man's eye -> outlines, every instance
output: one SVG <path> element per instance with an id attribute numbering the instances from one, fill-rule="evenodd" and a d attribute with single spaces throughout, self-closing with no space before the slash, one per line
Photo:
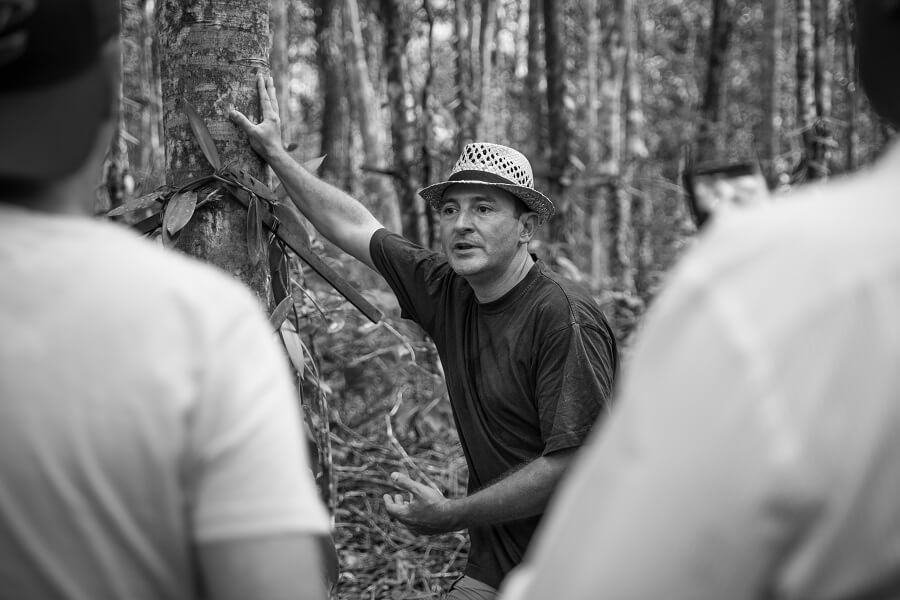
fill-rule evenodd
<path id="1" fill-rule="evenodd" d="M 443 216 L 447 216 L 451 215 L 455 213 L 455 207 L 446 206 L 441 209 L 441 213 L 439 213 Z"/>
<path id="2" fill-rule="evenodd" d="M 488 205 L 480 205 L 475 208 L 478 213 L 485 214 L 491 211 L 492 210 L 490 206 Z"/>

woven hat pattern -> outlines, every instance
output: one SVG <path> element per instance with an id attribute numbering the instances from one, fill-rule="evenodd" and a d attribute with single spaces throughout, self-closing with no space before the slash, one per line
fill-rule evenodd
<path id="1" fill-rule="evenodd" d="M 532 168 L 526 157 L 515 149 L 496 144 L 477 142 L 466 145 L 454 166 L 447 181 L 434 184 L 423 189 L 418 192 L 434 209 L 439 210 L 445 189 L 456 183 L 470 183 L 501 188 L 511 193 L 522 201 L 533 211 L 546 217 L 552 216 L 555 212 L 555 206 L 545 195 L 534 189 Z"/>

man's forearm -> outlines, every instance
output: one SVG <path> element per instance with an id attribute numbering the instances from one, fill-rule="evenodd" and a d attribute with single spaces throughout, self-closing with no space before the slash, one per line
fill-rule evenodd
<path id="1" fill-rule="evenodd" d="M 575 453 L 575 449 L 570 449 L 540 457 L 489 486 L 463 498 L 451 500 L 447 508 L 452 525 L 451 530 L 494 524 L 531 517 L 543 513 L 556 487 L 569 465 Z"/>
<path id="2" fill-rule="evenodd" d="M 382 226 L 373 215 L 359 202 L 341 190 L 316 177 L 300 165 L 286 151 L 278 149 L 268 154 L 265 158 L 278 177 L 292 201 L 322 235 L 346 252 L 372 267 L 372 263 L 368 247 L 371 235 Z"/>

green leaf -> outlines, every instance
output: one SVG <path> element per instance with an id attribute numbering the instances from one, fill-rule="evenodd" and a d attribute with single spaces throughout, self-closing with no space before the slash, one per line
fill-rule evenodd
<path id="1" fill-rule="evenodd" d="M 212 137 L 205 123 L 197 111 L 186 99 L 182 98 L 182 109 L 189 121 L 192 130 L 204 155 L 213 168 L 218 171 L 222 165 Z"/>
<path id="2" fill-rule="evenodd" d="M 290 359 L 291 363 L 298 374 L 302 377 L 305 371 L 306 362 L 303 348 L 304 347 L 299 335 L 293 328 L 286 325 L 279 330 L 286 350 Z"/>
<path id="3" fill-rule="evenodd" d="M 322 155 L 322 156 L 306 161 L 302 165 L 305 169 L 311 173 L 316 173 L 319 169 L 324 161 L 327 155 Z"/>
<path id="4" fill-rule="evenodd" d="M 148 194 L 127 201 L 121 205 L 107 212 L 106 216 L 110 217 L 121 216 L 128 213 L 140 210 L 144 210 L 152 207 L 161 200 L 164 195 L 163 191 L 157 190 Z"/>
<path id="5" fill-rule="evenodd" d="M 196 208 L 198 195 L 193 191 L 187 191 L 174 196 L 167 204 L 163 221 L 163 229 L 170 235 L 176 235 L 188 223 L 193 215 Z"/>
<path id="6" fill-rule="evenodd" d="M 289 295 L 280 301 L 269 317 L 269 320 L 275 331 L 280 330 L 282 325 L 287 317 L 288 313 L 293 305 L 293 296 Z"/>
<path id="7" fill-rule="evenodd" d="M 262 218 L 260 212 L 260 202 L 257 196 L 251 195 L 248 208 L 247 219 L 247 243 L 250 260 L 252 265 L 255 266 L 266 256 L 267 250 L 266 242 L 263 230 Z"/>

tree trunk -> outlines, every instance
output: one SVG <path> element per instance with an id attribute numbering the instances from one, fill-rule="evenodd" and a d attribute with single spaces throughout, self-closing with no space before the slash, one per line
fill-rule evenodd
<path id="1" fill-rule="evenodd" d="M 729 43 L 734 23 L 734 0 L 713 0 L 712 8 L 713 14 L 707 77 L 701 111 L 701 119 L 697 147 L 697 162 L 710 161 L 722 156 L 725 141 L 722 129 L 723 111 L 722 101 Z"/>
<path id="2" fill-rule="evenodd" d="M 399 191 L 402 232 L 406 238 L 416 243 L 423 244 L 427 243 L 423 224 L 424 214 L 424 201 L 417 194 L 417 180 L 414 169 L 414 144 L 411 132 L 411 120 L 408 109 L 408 102 L 410 95 L 407 85 L 406 58 L 405 53 L 408 42 L 410 29 L 403 12 L 400 0 L 380 0 L 381 16 L 385 31 L 384 50 L 384 64 L 386 71 L 388 102 L 392 113 L 391 129 L 392 143 L 394 155 L 394 170 Z"/>
<path id="3" fill-rule="evenodd" d="M 829 167 L 831 148 L 833 143 L 831 125 L 833 69 L 833 60 L 835 47 L 834 38 L 834 26 L 836 19 L 837 7 L 834 0 L 815 0 L 814 9 L 815 24 L 814 29 L 815 58 L 814 71 L 814 83 L 816 110 L 815 131 L 815 150 L 814 161 L 819 177 L 828 177 Z"/>
<path id="4" fill-rule="evenodd" d="M 490 122 L 492 105 L 491 96 L 493 76 L 493 64 L 495 53 L 495 42 L 497 27 L 497 0 L 481 0 L 481 20 L 479 34 L 479 67 L 476 105 L 475 109 L 477 113 L 475 138 L 479 140 L 486 139 L 484 135 L 485 124 Z M 486 141 L 495 141 L 491 138 Z"/>
<path id="5" fill-rule="evenodd" d="M 542 58 L 543 47 L 542 43 L 541 26 L 543 19 L 542 0 L 528 0 L 527 65 L 527 71 L 525 79 L 525 89 L 527 109 L 532 120 L 533 126 L 532 144 L 527 153 L 536 158 L 546 146 L 547 135 L 546 116 L 541 85 L 543 79 Z"/>
<path id="6" fill-rule="evenodd" d="M 454 0 L 454 40 L 456 51 L 456 62 L 455 81 L 457 90 L 456 105 L 454 111 L 458 126 L 457 151 L 461 152 L 466 143 L 476 141 L 477 135 L 477 114 L 474 93 L 471 46 L 472 46 L 472 0 Z"/>
<path id="7" fill-rule="evenodd" d="M 350 84 L 349 89 L 359 127 L 365 166 L 376 168 L 381 168 L 388 164 L 386 153 L 387 146 L 384 133 L 385 129 L 380 108 L 380 101 L 376 96 L 369 74 L 357 0 L 345 0 L 343 19 L 346 32 L 347 68 Z M 392 187 L 383 174 L 365 174 L 363 180 L 364 200 L 385 227 L 397 233 L 402 230 L 399 210 Z"/>
<path id="8" fill-rule="evenodd" d="M 346 90 L 344 82 L 344 57 L 340 47 L 340 15 L 342 6 L 339 0 L 317 0 L 316 27 L 317 51 L 316 55 L 323 101 L 322 106 L 321 133 L 321 154 L 327 156 L 320 171 L 323 178 L 331 181 L 346 189 L 351 187 L 352 182 L 350 178 L 352 171 L 349 165 L 349 153 L 347 148 L 349 115 Z"/>
<path id="9" fill-rule="evenodd" d="M 268 76 L 269 39 L 268 35 L 269 5 L 268 0 L 245 0 L 239 4 L 217 0 L 160 0 L 157 11 L 163 94 L 167 182 L 171 186 L 178 186 L 196 177 L 212 173 L 213 169 L 205 159 L 182 108 L 181 101 L 185 100 L 194 106 L 207 125 L 223 162 L 242 169 L 258 179 L 263 179 L 264 165 L 228 118 L 226 112 L 229 106 L 234 106 L 252 118 L 258 118 L 259 108 L 255 73 L 261 72 Z M 201 207 L 182 232 L 177 245 L 181 249 L 221 268 L 249 286 L 264 306 L 270 302 L 270 281 L 264 261 L 258 267 L 251 264 L 246 239 L 248 211 L 226 194 L 224 198 Z"/>
<path id="10" fill-rule="evenodd" d="M 557 214 L 550 222 L 550 240 L 564 242 L 569 241 L 571 230 L 571 209 L 566 187 L 571 175 L 570 170 L 572 163 L 572 120 L 566 105 L 567 86 L 565 67 L 565 55 L 562 43 L 564 32 L 564 24 L 559 3 L 545 1 L 543 4 L 549 135 L 550 157 L 550 173 L 548 190 L 551 199 L 557 207 Z"/>
<path id="11" fill-rule="evenodd" d="M 841 11 L 841 21 L 843 34 L 842 45 L 844 60 L 844 70 L 847 81 L 845 89 L 846 117 L 847 125 L 845 129 L 845 168 L 849 173 L 857 170 L 859 166 L 859 124 L 858 120 L 859 106 L 859 85 L 857 74 L 853 26 L 850 10 L 850 3 L 844 5 Z"/>
<path id="12" fill-rule="evenodd" d="M 763 9 L 764 20 L 763 24 L 764 48 L 761 60 L 761 92 L 763 101 L 758 150 L 762 169 L 773 183 L 778 180 L 781 169 L 776 159 L 781 154 L 780 131 L 782 120 L 780 109 L 781 50 L 784 15 L 784 0 L 768 0 Z"/>
<path id="13" fill-rule="evenodd" d="M 288 115 L 290 83 L 290 68 L 288 52 L 288 40 L 290 27 L 288 5 L 289 0 L 271 0 L 270 21 L 271 47 L 270 58 L 271 74 L 275 84 L 278 103 L 281 112 L 283 140 L 287 143 L 294 142 L 294 133 L 292 124 Z"/>
<path id="14" fill-rule="evenodd" d="M 797 56 L 796 54 L 798 123 L 802 132 L 803 156 L 797 174 L 800 180 L 815 180 L 826 176 L 826 166 L 822 160 L 819 132 L 819 122 L 817 116 L 815 81 L 815 32 L 812 15 L 812 0 L 796 0 L 797 32 Z"/>

